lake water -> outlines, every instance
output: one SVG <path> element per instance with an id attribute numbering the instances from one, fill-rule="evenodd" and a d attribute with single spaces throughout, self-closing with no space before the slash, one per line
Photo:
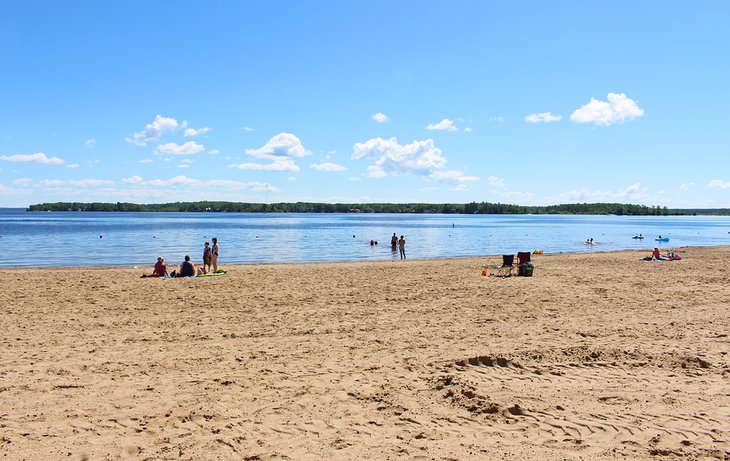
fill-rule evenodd
<path id="1" fill-rule="evenodd" d="M 730 217 L 700 216 L 656 217 L 549 215 L 326 214 L 264 213 L 174 213 L 28 212 L 21 209 L 0 209 L 0 267 L 45 266 L 152 265 L 158 255 L 164 256 L 169 264 L 178 264 L 187 253 L 199 264 L 204 242 L 215 236 L 220 241 L 220 264 L 371 260 L 386 260 L 399 258 L 390 249 L 390 237 L 394 232 L 407 238 L 406 251 L 409 258 L 439 258 L 503 254 L 542 249 L 545 253 L 646 249 L 648 254 L 652 247 L 671 248 L 730 244 Z M 658 235 L 670 237 L 669 242 L 654 242 Z M 646 236 L 643 241 L 631 237 L 640 233 Z M 594 245 L 585 245 L 587 238 L 594 238 Z M 379 241 L 377 246 L 369 245 L 370 239 Z"/>

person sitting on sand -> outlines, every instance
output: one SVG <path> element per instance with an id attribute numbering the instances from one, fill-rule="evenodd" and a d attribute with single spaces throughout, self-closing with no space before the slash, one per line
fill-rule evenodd
<path id="1" fill-rule="evenodd" d="M 179 270 L 175 276 L 178 277 L 192 277 L 196 275 L 196 269 L 194 265 L 191 261 L 189 255 L 186 255 L 183 262 L 180 266 Z"/>
<path id="2" fill-rule="evenodd" d="M 659 260 L 661 259 L 661 255 L 659 249 L 656 247 L 655 246 L 652 252 L 652 259 L 655 260 Z"/>
<path id="3" fill-rule="evenodd" d="M 167 266 L 163 257 L 159 256 L 154 266 L 153 273 L 150 275 L 143 275 L 142 277 L 168 277 Z"/>

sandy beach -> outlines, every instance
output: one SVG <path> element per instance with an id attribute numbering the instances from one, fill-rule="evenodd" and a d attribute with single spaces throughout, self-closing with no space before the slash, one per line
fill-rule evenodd
<path id="1" fill-rule="evenodd" d="M 0 269 L 0 458 L 11 460 L 214 460 L 311 460 L 386 459 L 462 460 L 629 459 L 730 459 L 730 288 L 727 265 L 730 247 L 681 248 L 682 261 L 658 262 L 641 261 L 650 251 L 533 256 L 534 277 L 482 277 L 482 265 L 498 263 L 499 257 L 367 262 L 225 266 L 226 276 L 189 279 L 140 279 L 152 267 Z"/>

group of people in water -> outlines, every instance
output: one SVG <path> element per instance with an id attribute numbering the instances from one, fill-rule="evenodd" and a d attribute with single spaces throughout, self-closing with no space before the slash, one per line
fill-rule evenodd
<path id="1" fill-rule="evenodd" d="M 406 242 L 404 236 L 402 235 L 398 239 L 397 233 L 393 233 L 391 240 L 391 249 L 394 253 L 397 249 L 400 255 L 400 259 L 406 259 L 405 248 L 405 244 Z M 370 240 L 370 246 L 377 246 L 378 244 L 377 240 Z"/>
<path id="2" fill-rule="evenodd" d="M 405 246 L 406 241 L 405 240 L 404 235 L 402 235 L 398 238 L 396 233 L 393 233 L 391 240 L 391 250 L 395 252 L 398 248 L 400 256 L 400 259 L 406 259 Z"/>
<path id="3" fill-rule="evenodd" d="M 143 275 L 143 277 L 192 277 L 198 275 L 210 274 L 218 272 L 218 260 L 219 250 L 218 241 L 215 237 L 211 239 L 212 243 L 205 241 L 202 256 L 202 264 L 197 267 L 193 263 L 189 255 L 184 256 L 184 261 L 180 264 L 179 268 L 168 273 L 168 268 L 163 256 L 158 257 L 151 275 Z"/>

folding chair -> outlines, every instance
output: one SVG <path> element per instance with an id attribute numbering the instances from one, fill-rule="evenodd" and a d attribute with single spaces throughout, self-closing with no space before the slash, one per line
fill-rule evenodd
<path id="1" fill-rule="evenodd" d="M 493 267 L 491 275 L 503 277 L 508 277 L 512 275 L 512 270 L 514 266 L 514 254 L 508 255 L 502 255 L 502 265 Z"/>

